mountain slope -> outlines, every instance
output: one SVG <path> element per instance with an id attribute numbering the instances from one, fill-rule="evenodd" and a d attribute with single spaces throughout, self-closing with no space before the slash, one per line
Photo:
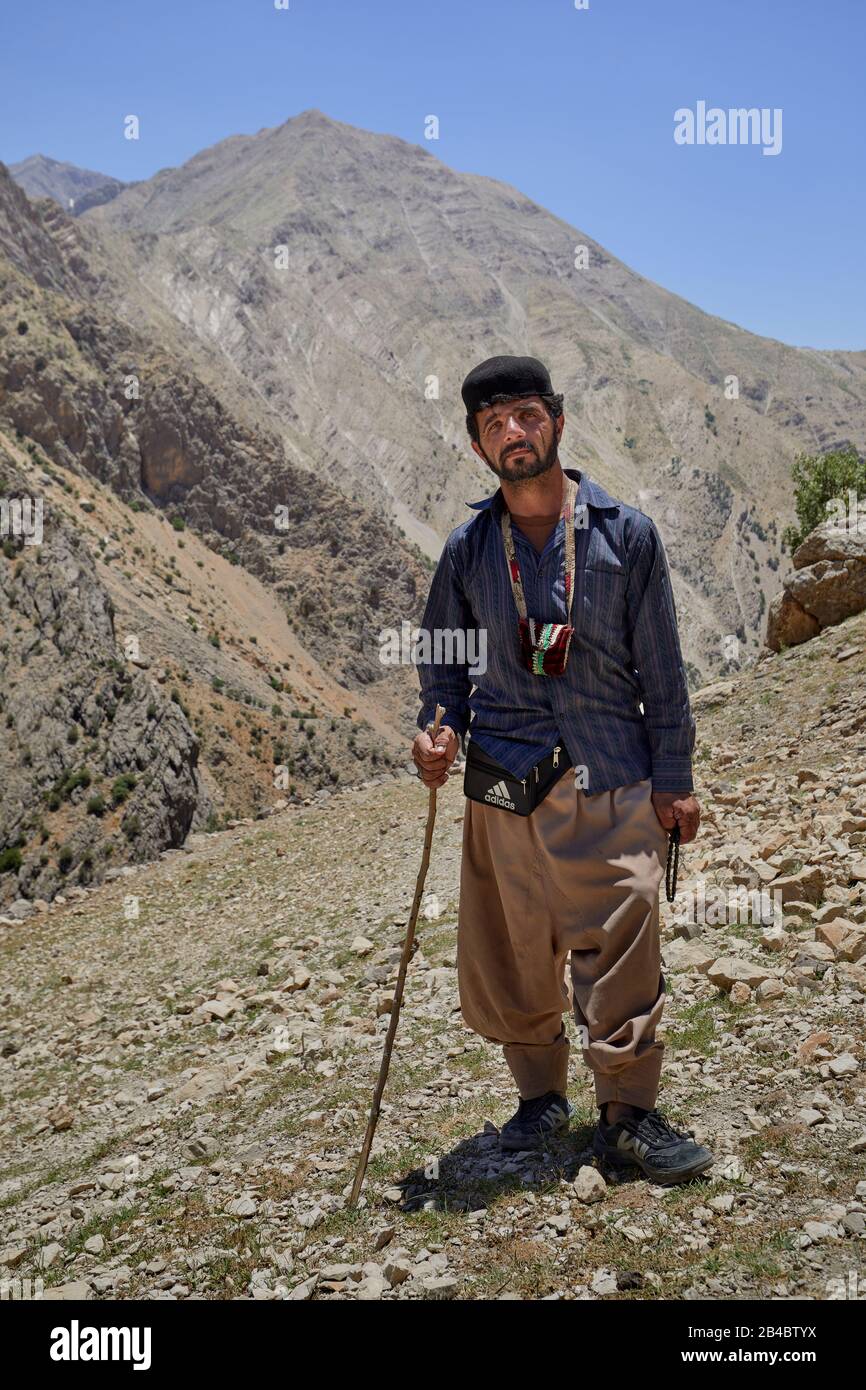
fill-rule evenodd
<path id="1" fill-rule="evenodd" d="M 29 226 L 18 233 L 15 203 L 23 197 L 0 168 L 0 207 L 12 205 L 13 213 L 0 218 L 0 292 L 0 407 L 13 427 L 46 450 L 57 463 L 105 482 L 125 500 L 144 497 L 161 507 L 173 506 L 215 547 L 266 580 L 283 596 L 293 619 L 328 647 L 329 670 L 339 679 L 364 684 L 381 680 L 377 612 L 409 618 L 423 601 L 425 566 L 401 540 L 393 526 L 364 505 L 347 502 L 330 480 L 317 478 L 290 462 L 278 439 L 229 415 L 215 393 L 149 334 L 131 329 L 104 304 L 91 301 L 95 285 L 111 281 L 85 228 L 44 204 L 28 204 Z"/>
<path id="2" fill-rule="evenodd" d="M 96 296 L 94 287 L 111 279 L 93 234 L 46 200 L 30 201 L 0 167 L 0 442 L 33 496 L 48 497 L 89 552 L 126 635 L 139 642 L 139 669 L 151 669 L 190 713 L 202 750 L 202 776 L 216 818 L 267 813 L 276 804 L 354 781 L 404 760 L 406 735 L 417 712 L 417 679 L 413 667 L 385 668 L 379 661 L 378 634 L 388 615 L 418 621 L 431 567 L 388 521 L 290 462 L 276 436 L 233 415 L 175 351 L 142 330 L 131 330 Z M 14 842 L 20 830 L 14 815 L 0 820 L 0 852 Z M 15 754 L 16 785 L 38 780 Z M 118 636 L 116 659 L 127 669 L 135 665 Z M 5 696 L 15 672 L 7 666 L 0 688 Z"/>
<path id="3" fill-rule="evenodd" d="M 100 880 L 106 871 L 130 860 L 144 860 L 183 843 L 191 828 L 204 825 L 212 806 L 198 771 L 199 745 L 182 709 L 142 671 L 119 660 L 114 608 L 81 535 L 53 503 L 39 496 L 43 514 L 35 544 L 26 543 L 22 535 L 5 536 L 0 554 L 0 712 L 4 721 L 0 748 L 0 849 L 6 853 L 0 874 L 0 904 L 16 900 L 29 913 L 32 901 L 49 899 L 68 882 L 80 885 Z M 46 489 L 34 488 L 31 470 L 19 465 L 0 435 L 0 498 L 32 498 Z"/>

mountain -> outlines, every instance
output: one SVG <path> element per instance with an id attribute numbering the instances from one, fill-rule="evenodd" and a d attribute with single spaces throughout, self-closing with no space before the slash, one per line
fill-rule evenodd
<path id="1" fill-rule="evenodd" d="M 88 208 L 110 200 L 126 186 L 123 181 L 39 154 L 9 166 L 9 170 L 16 182 L 31 197 L 47 197 L 52 199 L 71 215 L 78 215 Z"/>
<path id="2" fill-rule="evenodd" d="M 458 391 L 468 367 L 496 352 L 530 352 L 545 359 L 567 402 L 563 463 L 584 468 L 615 495 L 655 516 L 668 548 L 693 681 L 726 671 L 725 635 L 739 635 L 739 661 L 758 650 L 767 602 L 777 588 L 781 530 L 793 516 L 789 467 L 796 451 L 866 443 L 866 354 L 792 348 L 717 319 L 634 273 L 592 239 L 504 183 L 448 169 L 428 150 L 399 139 L 358 130 L 310 109 L 276 127 L 229 138 L 84 213 L 78 223 L 99 230 L 112 269 L 117 311 L 132 322 L 147 324 L 158 308 L 188 330 L 207 353 L 199 369 L 218 395 L 245 382 L 247 396 L 305 465 L 349 495 L 383 509 L 432 557 L 450 528 L 467 518 L 465 503 L 489 492 L 495 479 L 470 450 Z M 725 380 L 737 377 L 738 398 L 726 399 Z M 585 246 L 589 265 L 575 269 L 577 246 Z"/>
<path id="3" fill-rule="evenodd" d="M 47 502 L 47 530 L 57 527 L 88 556 L 100 605 L 111 612 L 96 643 L 81 633 L 79 687 L 101 684 L 107 649 L 127 676 L 146 670 L 189 721 L 200 756 L 201 791 L 192 799 L 214 825 L 376 775 L 402 762 L 418 701 L 414 667 L 382 667 L 377 638 L 387 612 L 419 620 L 431 566 L 388 521 L 291 461 L 279 438 L 234 416 L 163 338 L 127 326 L 109 307 L 110 274 L 93 233 L 47 200 L 30 201 L 0 165 L 0 447 L 7 465 L 0 482 L 3 507 L 23 495 Z M 0 849 L 20 848 L 23 862 L 16 876 L 0 873 L 0 902 L 31 888 L 33 865 L 52 857 L 43 847 L 39 810 L 63 769 L 41 763 L 24 737 L 6 742 Z M 14 610 L 0 614 L 0 631 L 15 655 L 0 666 L 0 700 L 22 700 Z M 88 831 L 94 830 L 82 790 L 71 806 Z M 22 558 L 4 530 L 13 569 Z M 93 869 L 96 878 L 109 866 L 97 856 Z M 37 891 L 49 896 L 56 877 Z"/>

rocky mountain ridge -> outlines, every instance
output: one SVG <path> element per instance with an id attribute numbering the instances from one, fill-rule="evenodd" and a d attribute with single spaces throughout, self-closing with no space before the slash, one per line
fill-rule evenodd
<path id="1" fill-rule="evenodd" d="M 9 165 L 10 172 L 21 188 L 32 198 L 51 198 L 66 212 L 78 216 L 88 208 L 115 196 L 126 186 L 123 181 L 39 154 Z"/>

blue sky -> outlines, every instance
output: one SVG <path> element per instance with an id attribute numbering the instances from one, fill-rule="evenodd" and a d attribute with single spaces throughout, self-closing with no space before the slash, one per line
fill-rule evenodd
<path id="1" fill-rule="evenodd" d="M 7 7 L 0 61 L 0 159 L 10 164 L 36 151 L 125 179 L 144 178 L 233 133 L 252 133 L 313 106 L 344 122 L 421 143 L 448 165 L 506 181 L 587 233 L 636 270 L 712 313 L 786 342 L 817 347 L 866 348 L 864 117 L 862 102 L 866 7 L 857 0 L 595 0 L 583 11 L 567 0 L 289 0 L 288 10 L 275 10 L 274 0 L 77 0 Z M 677 145 L 673 138 L 675 110 L 706 106 L 782 108 L 782 152 L 766 156 L 759 145 Z M 123 139 L 122 118 L 132 111 L 141 118 L 141 140 Z M 439 141 L 424 141 L 424 117 L 439 117 Z"/>

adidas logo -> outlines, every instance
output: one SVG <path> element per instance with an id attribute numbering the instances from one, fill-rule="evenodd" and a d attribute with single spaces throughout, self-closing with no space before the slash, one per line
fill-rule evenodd
<path id="1" fill-rule="evenodd" d="M 618 1136 L 617 1147 L 622 1150 L 636 1152 L 640 1158 L 644 1159 L 649 1149 L 649 1146 L 647 1142 L 632 1135 L 625 1131 Z"/>
<path id="2" fill-rule="evenodd" d="M 510 809 L 515 809 L 514 802 L 510 800 L 507 785 L 502 781 L 489 789 L 485 795 L 484 800 L 493 804 L 501 806 Z"/>

